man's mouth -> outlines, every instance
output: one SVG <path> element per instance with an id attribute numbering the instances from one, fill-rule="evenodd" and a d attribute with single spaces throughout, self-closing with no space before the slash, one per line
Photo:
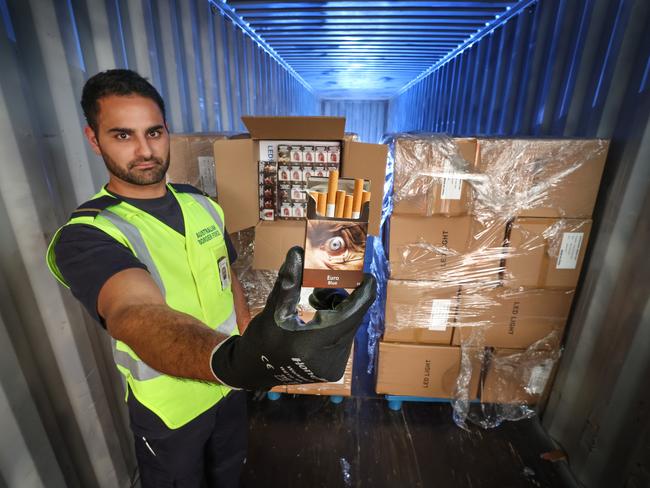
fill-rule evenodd
<path id="1" fill-rule="evenodd" d="M 135 164 L 133 167 L 134 169 L 143 170 L 151 169 L 158 165 L 158 163 L 153 161 L 148 161 L 150 162 L 146 162 Z"/>

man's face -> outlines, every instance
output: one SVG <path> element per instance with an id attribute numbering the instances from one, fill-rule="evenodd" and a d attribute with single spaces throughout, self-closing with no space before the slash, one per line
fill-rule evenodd
<path id="1" fill-rule="evenodd" d="M 117 96 L 113 95 L 99 99 L 100 109 L 97 122 L 98 128 L 96 134 L 90 127 L 86 128 L 85 133 L 95 153 L 102 156 L 109 172 L 115 178 L 134 185 L 151 185 L 162 181 L 169 166 L 169 136 L 161 110 L 153 100 L 136 95 L 128 96 Z"/>

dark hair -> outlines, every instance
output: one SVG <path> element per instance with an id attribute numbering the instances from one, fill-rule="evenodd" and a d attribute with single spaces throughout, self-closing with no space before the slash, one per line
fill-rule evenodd
<path id="1" fill-rule="evenodd" d="M 119 95 L 123 96 L 132 95 L 137 95 L 151 99 L 158 105 L 165 119 L 165 110 L 164 101 L 154 86 L 143 77 L 134 71 L 126 69 L 112 69 L 96 74 L 87 80 L 82 91 L 81 104 L 88 125 L 97 133 L 98 126 L 97 121 L 99 110 L 99 100 L 104 97 L 112 95 Z"/>

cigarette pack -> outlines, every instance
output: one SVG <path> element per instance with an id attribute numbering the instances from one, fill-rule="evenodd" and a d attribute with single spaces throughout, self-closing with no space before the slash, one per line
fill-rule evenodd
<path id="1" fill-rule="evenodd" d="M 303 275 L 303 286 L 317 288 L 354 288 L 360 284 L 363 278 L 363 268 L 367 238 L 369 214 L 369 202 L 362 203 L 358 218 L 334 217 L 327 217 L 323 211 L 319 213 L 314 195 L 328 193 L 328 179 L 312 177 L 307 184 L 307 222 L 305 244 L 305 261 Z M 349 196 L 354 194 L 355 180 L 340 178 L 334 190 L 345 191 Z M 362 189 L 368 191 L 371 183 L 364 180 Z"/>

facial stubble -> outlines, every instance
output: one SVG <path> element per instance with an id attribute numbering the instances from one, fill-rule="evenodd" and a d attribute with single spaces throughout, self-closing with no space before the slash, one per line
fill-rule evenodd
<path id="1" fill-rule="evenodd" d="M 163 180 L 170 164 L 170 158 L 169 155 L 164 163 L 161 158 L 153 157 L 146 159 L 138 159 L 129 162 L 126 169 L 121 167 L 108 155 L 102 150 L 101 155 L 110 174 L 128 183 L 141 186 L 156 184 Z M 155 163 L 154 168 L 138 170 L 137 165 L 144 163 Z"/>

